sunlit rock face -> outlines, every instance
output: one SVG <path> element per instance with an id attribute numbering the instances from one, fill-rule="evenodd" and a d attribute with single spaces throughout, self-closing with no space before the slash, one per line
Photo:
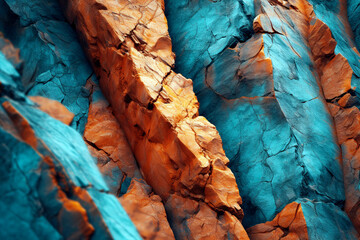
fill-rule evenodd
<path id="1" fill-rule="evenodd" d="M 63 1 L 66 15 L 70 23 L 74 25 L 84 43 L 86 51 L 99 79 L 99 85 L 112 107 L 114 114 L 124 131 L 145 180 L 161 198 L 168 216 L 169 223 L 176 238 L 207 238 L 215 236 L 220 239 L 225 239 L 229 236 L 234 239 L 249 239 L 241 224 L 243 212 L 240 206 L 241 200 L 234 176 L 227 166 L 229 162 L 224 153 L 220 137 L 214 126 L 203 117 L 198 116 L 198 103 L 192 87 L 192 81 L 173 71 L 174 57 L 170 38 L 168 33 L 163 1 L 133 1 L 129 2 L 109 1 L 85 1 L 81 2 Z"/>
<path id="2" fill-rule="evenodd" d="M 0 0 L 0 150 L 2 163 L 0 169 L 0 239 L 317 239 L 359 239 L 360 225 L 360 109 L 359 91 L 360 71 L 360 2 L 356 0 L 231 0 L 223 1 L 197 0 L 78 0 Z"/>

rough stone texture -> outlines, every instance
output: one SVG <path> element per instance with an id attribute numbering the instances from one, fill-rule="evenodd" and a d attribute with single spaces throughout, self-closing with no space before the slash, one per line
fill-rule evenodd
<path id="1" fill-rule="evenodd" d="M 143 180 L 133 179 L 131 182 L 128 192 L 120 198 L 120 201 L 125 210 L 129 213 L 130 218 L 137 227 L 139 232 L 144 239 L 161 239 L 166 240 L 175 239 L 172 231 L 168 222 L 167 217 L 164 206 L 160 197 L 154 194 L 150 186 L 143 182 Z"/>
<path id="2" fill-rule="evenodd" d="M 360 49 L 360 24 L 359 20 L 360 10 L 360 1 L 358 0 L 347 0 L 347 9 L 348 19 L 354 34 L 354 39 L 358 49 Z"/>
<path id="3" fill-rule="evenodd" d="M 23 61 L 21 78 L 23 91 L 28 95 L 33 96 L 43 96 L 60 102 L 72 112 L 75 114 L 74 120 L 71 125 L 82 134 L 86 122 L 89 103 L 89 93 L 84 87 L 87 81 L 92 76 L 92 69 L 89 65 L 78 41 L 75 32 L 66 21 L 63 15 L 57 0 L 44 1 L 42 0 L 28 1 L 20 0 L 12 0 L 6 1 L 2 0 L 2 10 L 7 12 L 8 16 L 4 25 L 0 29 L 20 51 L 20 56 Z"/>
<path id="4" fill-rule="evenodd" d="M 90 152 L 97 160 L 97 164 L 113 194 L 117 195 L 121 195 L 125 193 L 129 185 L 132 177 L 143 178 L 139 170 L 132 152 L 125 136 L 125 134 L 117 120 L 112 113 L 113 111 L 111 107 L 101 92 L 96 82 L 90 81 L 88 85 L 91 89 L 91 101 L 89 109 L 88 118 L 84 133 L 84 139 L 88 147 Z"/>
<path id="5" fill-rule="evenodd" d="M 359 167 L 360 159 L 357 154 L 358 146 L 357 140 L 360 133 L 359 110 L 359 98 L 356 93 L 356 88 L 351 86 L 353 81 L 357 81 L 356 66 L 360 66 L 360 64 L 354 65 L 340 53 L 336 54 L 336 49 L 334 44 L 329 50 L 325 50 L 317 51 L 327 42 L 336 42 L 332 35 L 329 27 L 323 22 L 318 20 L 311 26 L 310 33 L 310 45 L 317 63 L 318 72 L 320 73 L 321 84 L 331 113 L 334 118 L 334 122 L 337 134 L 338 142 L 342 149 L 342 162 L 344 178 L 345 194 L 346 198 L 345 209 L 353 223 L 356 229 L 360 232 L 360 192 L 359 188 L 360 184 L 359 171 Z M 356 49 L 353 49 L 356 55 Z M 339 86 L 347 86 L 344 88 Z M 336 84 L 331 84 L 332 81 Z"/>
<path id="6" fill-rule="evenodd" d="M 0 98 L 0 133 L 2 141 L 0 145 L 1 158 L 0 179 L 0 224 L 1 228 L 0 235 L 1 239 L 107 239 L 141 239 L 128 216 L 115 197 L 108 193 L 108 188 L 87 149 L 80 135 L 71 128 L 41 111 L 14 86 L 10 84 L 20 80 L 20 75 L 9 61 L 4 56 L 0 61 L 0 81 L 1 85 Z"/>
<path id="7" fill-rule="evenodd" d="M 254 16 L 254 1 L 250 0 L 238 1 L 239 0 L 218 1 L 198 0 L 200 1 L 177 0 L 165 0 L 165 9 L 170 28 L 169 29 L 170 35 L 172 39 L 174 52 L 176 53 L 176 70 L 185 76 L 194 80 L 194 87 L 197 89 L 197 82 L 195 79 L 199 78 L 205 68 L 211 64 L 216 56 L 223 51 L 230 45 L 247 40 L 253 32 L 252 23 Z"/>
<path id="8" fill-rule="evenodd" d="M 231 162 L 231 167 L 237 179 L 238 186 L 244 201 L 243 207 L 245 212 L 244 225 L 249 226 L 273 219 L 287 204 L 301 197 L 338 204 L 344 201 L 343 183 L 340 165 L 337 160 L 341 155 L 331 126 L 332 121 L 317 83 L 317 77 L 313 70 L 312 56 L 307 42 L 310 8 L 305 1 L 260 1 L 255 1 L 255 12 L 253 24 L 254 36 L 248 35 L 248 40 L 242 43 L 246 38 L 235 45 L 229 43 L 222 52 L 217 55 L 209 65 L 205 61 L 203 66 L 195 70 L 194 87 L 200 102 L 200 113 L 214 123 L 222 136 L 225 151 Z M 182 16 L 184 11 L 194 11 L 189 5 L 182 8 L 176 8 L 168 13 L 170 33 L 175 42 L 181 40 L 186 33 L 186 28 L 171 27 L 176 24 L 177 13 Z M 176 52 L 178 58 L 192 59 L 197 57 L 190 47 L 196 45 L 189 43 Z M 205 34 L 197 31 L 198 37 L 186 39 L 190 42 L 195 42 Z M 176 69 L 184 68 L 179 59 Z M 185 24 L 191 24 L 191 20 L 184 19 Z M 244 28 L 251 23 L 244 21 Z M 173 1 L 168 1 L 170 9 Z M 224 11 L 226 17 L 230 12 Z"/>
<path id="9" fill-rule="evenodd" d="M 303 212 L 301 204 L 294 202 L 289 204 L 271 221 L 253 226 L 247 230 L 250 238 L 254 240 L 271 239 L 298 239 L 305 240 L 309 239 L 306 221 Z"/>
<path id="10" fill-rule="evenodd" d="M 202 205 L 213 222 L 212 229 L 219 225 L 225 225 L 225 233 L 220 237 L 226 237 L 229 233 L 235 240 L 247 236 L 240 222 L 243 215 L 240 205 L 241 201 L 234 177 L 227 165 L 228 161 L 222 149 L 221 140 L 214 126 L 198 115 L 198 102 L 192 90 L 192 82 L 171 70 L 174 60 L 174 55 L 171 51 L 171 42 L 167 32 L 167 23 L 163 11 L 163 3 L 159 1 L 132 1 L 128 2 L 108 1 L 94 1 L 90 0 L 81 2 L 63 1 L 68 20 L 75 25 L 81 37 L 85 42 L 85 48 L 98 76 L 101 87 L 113 108 L 116 117 L 123 128 L 146 181 L 163 200 L 166 204 L 173 199 L 183 199 L 179 202 L 179 208 L 188 201 L 194 201 L 192 212 L 197 213 L 196 205 Z M 183 222 L 186 231 L 175 231 L 175 237 L 184 238 L 192 236 L 192 232 L 199 231 L 199 234 L 208 234 L 207 228 L 201 228 L 196 224 L 187 224 Z M 180 215 L 178 208 L 166 208 L 169 215 Z M 228 217 L 218 221 L 223 215 Z M 174 229 L 175 223 L 169 222 Z"/>
<path id="11" fill-rule="evenodd" d="M 265 223 L 259 224 L 247 229 L 250 239 L 259 240 L 264 239 L 297 239 L 301 240 L 310 239 L 322 240 L 331 239 L 359 239 L 356 231 L 352 226 L 346 214 L 335 205 L 325 203 L 309 201 L 305 199 L 299 199 L 298 201 L 289 204 L 271 221 Z"/>
<path id="12" fill-rule="evenodd" d="M 152 0 L 103 0 L 61 1 L 62 7 L 57 0 L 0 0 L 0 149 L 2 162 L 0 176 L 0 239 L 55 239 L 250 239 L 359 239 L 360 225 L 360 161 L 359 157 L 360 109 L 360 55 L 356 47 L 359 43 L 359 0 L 230 0 L 226 1 Z M 239 190 L 244 199 L 242 212 Z"/>
<path id="13" fill-rule="evenodd" d="M 117 196 L 121 196 L 121 202 L 140 234 L 145 239 L 175 239 L 167 219 L 164 206 L 159 196 L 154 194 L 151 187 L 147 185 L 141 174 L 121 126 L 113 114 L 113 110 L 99 89 L 97 82 L 88 81 L 88 86 L 90 90 L 91 101 L 89 109 L 88 119 L 84 133 L 84 139 L 91 154 L 97 161 L 97 165 L 110 189 L 110 192 Z"/>
<path id="14" fill-rule="evenodd" d="M 224 44 L 221 51 L 211 58 L 212 62 L 198 56 L 198 44 L 206 44 L 206 41 L 197 44 L 198 39 L 210 38 L 207 32 L 198 31 L 194 23 L 203 21 L 200 12 L 186 1 L 168 1 L 166 3 L 170 34 L 174 42 L 174 50 L 177 55 L 176 68 L 187 77 L 192 77 L 194 82 L 194 90 L 200 102 L 200 113 L 216 126 L 222 138 L 225 151 L 230 160 L 230 166 L 236 176 L 239 189 L 244 201 L 243 208 L 245 213 L 244 226 L 249 226 L 273 219 L 285 206 L 291 202 L 305 197 L 337 208 L 336 214 L 342 214 L 341 209 L 345 200 L 341 162 L 341 153 L 337 143 L 336 133 L 326 101 L 349 91 L 359 75 L 351 73 L 357 71 L 359 63 L 351 36 L 351 31 L 346 19 L 346 3 L 319 1 L 254 1 L 255 8 L 252 25 L 254 33 L 240 39 L 238 43 L 229 41 Z M 333 28 L 329 30 L 319 27 L 316 31 L 321 37 L 310 39 L 310 25 L 316 22 L 317 17 Z M 232 16 L 230 10 L 217 7 L 223 2 L 208 2 L 209 9 L 215 8 L 222 14 L 208 17 L 228 19 Z M 317 65 L 325 64 L 313 58 L 320 53 L 330 61 L 329 70 L 322 72 L 318 69 L 314 70 Z M 310 238 L 320 234 L 332 238 L 321 230 L 316 228 L 309 234 Z M 344 57 L 330 58 L 335 48 Z M 344 74 L 341 82 L 334 74 L 335 71 Z M 251 22 L 242 20 L 242 28 L 248 28 Z M 218 24 L 211 25 L 208 29 L 221 28 L 220 19 Z M 354 231 L 349 228 L 349 238 L 356 238 Z M 250 8 L 253 4 L 243 0 L 243 4 Z M 192 58 L 200 62 L 196 66 L 191 64 Z M 319 46 L 311 48 L 311 41 Z M 176 21 L 182 17 L 182 26 Z M 333 34 L 335 39 L 325 39 Z M 327 78 L 319 78 L 323 73 Z M 342 220 L 348 222 L 345 215 Z M 338 231 L 342 231 L 337 223 Z M 348 64 L 342 59 L 348 59 Z"/>
<path id="15" fill-rule="evenodd" d="M 25 65 L 21 66 L 22 62 L 19 58 L 19 50 L 14 48 L 10 41 L 1 36 L 0 49 L 14 65 L 26 74 L 35 71 L 30 81 L 35 80 L 37 74 L 41 75 L 45 70 L 52 75 L 56 74 L 55 79 L 46 80 L 45 84 L 34 83 L 39 91 L 35 93 L 30 90 L 25 89 L 29 95 L 38 94 L 56 99 L 52 100 L 38 96 L 29 97 L 32 101 L 37 103 L 42 110 L 66 124 L 73 122 L 74 114 L 70 112 L 57 101 L 62 102 L 75 112 L 80 108 L 82 116 L 79 122 L 71 125 L 82 133 L 86 121 L 89 97 L 92 102 L 84 136 L 88 147 L 91 153 L 97 160 L 98 166 L 109 188 L 110 192 L 116 195 L 121 195 L 125 193 L 133 177 L 142 178 L 123 131 L 112 113 L 111 108 L 102 95 L 97 85 L 97 80 L 92 74 L 81 48 L 73 31 L 64 20 L 58 2 L 54 0 L 43 5 L 41 0 L 30 3 L 19 1 L 9 3 L 11 10 L 9 8 L 5 2 L 1 2 L 6 13 L 13 19 L 15 23 L 9 22 L 2 28 L 21 49 L 20 53 L 25 60 Z M 36 41 L 36 36 L 24 35 L 23 31 L 28 31 L 31 27 L 48 20 L 53 30 L 39 35 L 50 40 L 28 45 L 30 39 Z M 22 84 L 15 81 L 14 86 L 23 88 Z M 56 97 L 60 88 L 62 92 L 61 98 Z M 22 15 L 20 19 L 10 11 Z M 35 13 L 24 14 L 31 9 Z M 14 27 L 11 32 L 9 29 L 6 25 Z M 90 76 L 84 79 L 84 73 Z M 66 89 L 61 83 L 67 84 Z M 48 6 L 51 11 L 45 11 Z M 80 118 L 76 115 L 75 121 Z M 97 145 L 102 149 L 98 150 Z M 142 205 L 138 200 L 137 204 Z M 24 75 L 20 78 L 24 80 Z M 60 68 L 55 65 L 59 64 Z M 80 96 L 76 96 L 80 92 Z"/>
<path id="16" fill-rule="evenodd" d="M 57 101 L 46 98 L 39 96 L 30 96 L 29 99 L 38 104 L 39 109 L 46 113 L 55 119 L 56 119 L 62 122 L 67 125 L 70 125 L 73 120 L 74 116 L 74 114 L 67 109 L 67 108 Z"/>

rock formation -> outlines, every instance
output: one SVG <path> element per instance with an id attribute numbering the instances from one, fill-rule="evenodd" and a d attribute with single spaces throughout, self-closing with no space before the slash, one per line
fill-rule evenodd
<path id="1" fill-rule="evenodd" d="M 221 1 L 199 0 L 78 0 L 0 0 L 0 125 L 2 164 L 0 168 L 0 239 L 302 239 L 360 239 L 360 154 L 360 104 L 358 87 L 360 80 L 360 1 L 356 0 L 233 0 Z"/>
<path id="2" fill-rule="evenodd" d="M 1 229 L 0 234 L 0 239 L 85 239 L 91 237 L 101 239 L 105 238 L 128 239 L 141 239 L 128 216 L 114 195 L 110 194 L 108 188 L 88 151 L 80 134 L 65 124 L 75 116 L 67 110 L 60 103 L 52 104 L 41 98 L 28 98 L 16 87 L 16 82 L 20 80 L 20 76 L 5 54 L 1 54 L 0 75 L 1 82 L 0 103 L 0 131 L 2 142 L 0 146 L 2 166 L 1 171 L 0 191 L 1 195 L 0 208 L 1 215 L 0 222 Z M 54 111 L 53 107 L 57 107 L 62 112 L 56 112 L 52 118 Z M 60 122 L 59 118 L 65 122 Z"/>

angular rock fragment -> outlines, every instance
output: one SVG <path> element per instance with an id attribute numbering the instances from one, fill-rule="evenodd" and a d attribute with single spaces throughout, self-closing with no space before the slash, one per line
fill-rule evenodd
<path id="1" fill-rule="evenodd" d="M 166 240 L 175 239 L 172 231 L 170 227 L 168 222 L 167 217 L 164 206 L 162 202 L 161 198 L 153 193 L 151 187 L 142 181 L 143 180 L 133 179 L 129 188 L 128 192 L 120 198 L 120 201 L 125 210 L 129 213 L 130 218 L 137 228 L 143 239 L 162 239 Z"/>
<path id="2" fill-rule="evenodd" d="M 301 240 L 309 239 L 307 227 L 305 218 L 302 210 L 301 203 L 294 202 L 287 205 L 272 221 L 256 225 L 248 229 L 247 230 L 250 238 L 255 240 L 268 239 L 303 239 Z"/>
<path id="3" fill-rule="evenodd" d="M 67 109 L 67 108 L 57 101 L 42 97 L 38 96 L 31 96 L 28 98 L 37 104 L 38 104 L 39 108 L 39 109 L 56 119 L 62 122 L 67 125 L 70 125 L 73 120 L 74 116 L 74 114 Z"/>

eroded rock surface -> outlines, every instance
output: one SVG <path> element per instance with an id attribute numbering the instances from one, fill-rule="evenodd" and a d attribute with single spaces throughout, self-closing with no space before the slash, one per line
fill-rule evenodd
<path id="1" fill-rule="evenodd" d="M 271 221 L 253 226 L 247 230 L 250 238 L 255 240 L 268 239 L 303 239 L 301 240 L 309 239 L 308 235 L 308 231 L 305 218 L 303 212 L 301 204 L 294 202 L 289 204 Z"/>
<path id="2" fill-rule="evenodd" d="M 360 1 L 358 0 L 348 0 L 347 2 L 348 6 L 347 11 L 349 22 L 353 31 L 355 42 L 357 45 L 358 49 L 360 49 L 360 24 L 358 20 L 359 19 L 360 9 Z"/>
<path id="3" fill-rule="evenodd" d="M 240 223 L 243 213 L 240 207 L 241 201 L 234 177 L 227 165 L 228 161 L 222 149 L 221 140 L 215 128 L 204 118 L 198 116 L 198 102 L 192 90 L 192 82 L 171 70 L 174 60 L 174 55 L 171 51 L 171 41 L 167 31 L 166 19 L 163 10 L 164 4 L 160 1 L 131 2 L 103 1 L 85 1 L 80 3 L 63 1 L 66 9 L 66 14 L 70 22 L 74 23 L 79 33 L 85 41 L 87 51 L 99 79 L 100 85 L 125 133 L 146 181 L 162 199 L 166 204 L 173 199 L 182 199 L 178 202 L 180 209 L 188 200 L 196 203 L 190 210 L 195 214 L 197 205 L 203 205 L 213 219 L 215 226 L 222 224 L 226 225 L 224 237 L 229 233 L 234 238 L 247 237 Z M 202 228 L 182 222 L 184 231 L 173 230 L 177 238 L 191 237 L 195 230 L 207 235 L 207 228 Z M 179 215 L 179 208 L 166 208 L 169 215 Z M 218 223 L 218 218 L 223 218 L 223 215 L 228 216 L 224 223 Z M 237 233 L 240 225 L 240 234 L 234 234 L 235 228 Z"/>
<path id="4" fill-rule="evenodd" d="M 336 129 L 326 101 L 347 92 L 356 84 L 357 74 L 352 74 L 359 66 L 358 56 L 351 38 L 351 30 L 346 18 L 346 2 L 330 1 L 270 1 L 262 0 L 254 1 L 254 15 L 250 16 L 254 21 L 242 21 L 242 29 L 252 27 L 253 33 L 247 31 L 247 36 L 235 43 L 228 41 L 210 62 L 198 57 L 196 40 L 209 38 L 206 32 L 197 31 L 194 22 L 202 22 L 200 12 L 185 1 L 167 1 L 166 3 L 170 34 L 174 42 L 183 42 L 173 49 L 177 55 L 176 68 L 187 77 L 192 77 L 194 82 L 194 90 L 200 102 L 200 113 L 216 126 L 222 138 L 225 151 L 230 160 L 230 166 L 235 175 L 244 202 L 243 207 L 245 214 L 243 223 L 247 227 L 266 221 L 272 220 L 286 205 L 298 199 L 306 198 L 336 208 L 336 213 L 342 215 L 343 224 L 350 222 L 341 210 L 345 200 L 341 156 L 341 150 L 338 145 Z M 320 37 L 334 35 L 335 39 L 311 39 L 311 27 L 318 21 L 324 21 L 332 30 L 327 32 L 320 28 L 316 30 Z M 323 74 L 319 69 L 316 54 L 322 54 L 331 62 L 330 71 L 324 73 L 328 78 L 319 78 Z M 209 17 L 227 19 L 232 15 L 230 10 L 217 7 L 221 2 L 213 3 L 207 2 L 223 14 Z M 349 61 L 347 65 L 339 57 L 332 59 L 331 55 L 335 48 Z M 187 59 L 196 59 L 200 62 L 189 71 Z M 310 239 L 324 233 L 315 228 L 309 233 Z M 356 234 L 350 227 L 348 237 L 356 239 Z M 345 75 L 342 82 L 333 72 L 339 72 Z M 178 27 L 177 18 L 183 18 L 182 27 Z M 216 21 L 220 24 L 211 25 L 210 28 L 220 28 L 221 21 Z M 252 3 L 244 1 L 244 5 L 251 9 Z M 316 47 L 311 46 L 311 41 L 317 43 Z M 349 185 L 345 184 L 346 192 Z M 335 226 L 341 231 L 340 225 Z M 229 32 L 228 38 L 233 34 Z"/>
<path id="5" fill-rule="evenodd" d="M 84 87 L 87 81 L 92 76 L 92 70 L 87 60 L 77 39 L 75 32 L 66 21 L 62 13 L 59 2 L 56 0 L 45 1 L 41 0 L 29 1 L 20 0 L 12 1 L 2 1 L 2 8 L 4 20 L 4 26 L 0 26 L 3 33 L 20 51 L 20 57 L 23 62 L 22 67 L 21 82 L 20 86 L 27 95 L 34 96 L 42 96 L 60 102 L 75 115 L 71 125 L 82 134 L 86 122 L 89 104 L 89 93 Z"/>
<path id="6" fill-rule="evenodd" d="M 135 159 L 126 138 L 123 130 L 115 117 L 114 117 L 112 108 L 101 92 L 97 83 L 92 81 L 88 83 L 91 94 L 91 101 L 89 109 L 88 119 L 84 133 L 84 139 L 88 147 L 90 152 L 97 160 L 97 164 L 100 170 L 103 174 L 108 185 L 111 189 L 111 192 L 116 195 L 121 195 L 125 193 L 129 185 L 132 178 L 142 178 Z"/>
<path id="7" fill-rule="evenodd" d="M 332 239 L 359 239 L 360 223 L 359 135 L 360 131 L 359 90 L 360 71 L 359 36 L 359 1 L 288 0 L 200 1 L 176 0 L 85 0 L 81 1 L 53 0 L 0 0 L 0 149 L 2 162 L 0 176 L 0 238 L 53 239 Z"/>
<path id="8" fill-rule="evenodd" d="M 160 197 L 160 196 L 154 194 L 150 186 L 146 184 L 143 180 L 139 180 L 134 178 L 131 183 L 128 192 L 120 198 L 120 201 L 125 210 L 129 213 L 130 218 L 137 227 L 143 239 L 162 239 L 166 240 L 175 239 L 173 232 L 170 227 L 165 210 L 164 206 Z"/>
<path id="9" fill-rule="evenodd" d="M 290 203 L 271 221 L 259 224 L 247 229 L 250 239 L 258 240 L 265 239 L 297 239 L 301 240 L 312 239 L 317 239 L 321 240 L 330 239 L 359 239 L 356 231 L 353 227 L 345 212 L 341 211 L 336 205 L 318 202 L 312 202 L 305 199 L 301 199 L 296 202 Z"/>
<path id="10" fill-rule="evenodd" d="M 343 51 L 339 48 L 347 46 L 341 40 L 341 36 L 334 34 L 333 36 L 329 27 L 321 20 L 317 20 L 311 27 L 310 32 L 310 44 L 316 61 L 321 83 L 330 112 L 334 119 L 334 126 L 336 130 L 338 142 L 342 150 L 342 157 L 341 161 L 343 170 L 346 201 L 345 202 L 345 209 L 357 230 L 360 232 L 360 194 L 359 187 L 360 183 L 358 165 L 360 160 L 357 154 L 358 145 L 356 139 L 360 132 L 358 119 L 359 115 L 357 91 L 356 85 L 358 80 L 358 67 L 360 64 L 355 63 L 356 58 L 360 63 L 360 56 L 355 48 L 353 48 L 353 55 L 348 51 Z M 331 42 L 337 43 L 340 37 L 340 44 L 334 45 L 326 50 L 320 47 L 326 44 L 324 43 Z M 349 58 L 343 57 L 346 55 L 351 57 Z M 350 56 L 355 56 L 355 59 Z M 319 51 L 316 49 L 323 49 Z"/>
<path id="11" fill-rule="evenodd" d="M 0 61 L 0 81 L 1 85 L 0 98 L 0 133 L 2 141 L 0 145 L 1 157 L 0 180 L 0 223 L 1 229 L 0 238 L 5 239 L 112 239 L 141 239 L 134 226 L 114 195 L 109 194 L 108 189 L 102 177 L 78 132 L 42 111 L 44 105 L 34 103 L 29 99 L 16 87 L 15 82 L 20 81 L 20 75 L 11 63 L 4 56 Z M 40 99 L 43 104 L 44 99 Z"/>

